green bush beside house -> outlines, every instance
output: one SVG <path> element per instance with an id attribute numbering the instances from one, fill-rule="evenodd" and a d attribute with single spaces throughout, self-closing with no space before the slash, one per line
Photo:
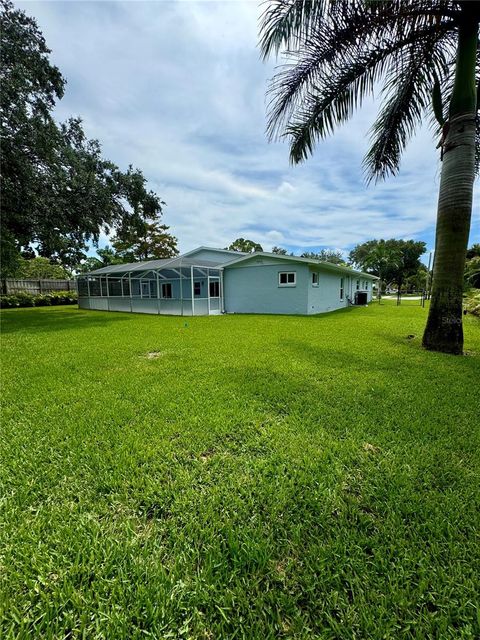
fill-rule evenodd
<path id="1" fill-rule="evenodd" d="M 18 292 L 14 294 L 4 295 L 0 296 L 0 308 L 31 307 L 50 306 L 59 305 L 76 304 L 78 300 L 78 296 L 76 291 L 56 291 L 51 293 L 39 294 L 33 294 L 26 292 Z"/>

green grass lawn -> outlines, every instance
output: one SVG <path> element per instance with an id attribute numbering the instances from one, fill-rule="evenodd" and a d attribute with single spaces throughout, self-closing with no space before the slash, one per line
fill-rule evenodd
<path id="1" fill-rule="evenodd" d="M 191 319 L 82 311 L 69 307 L 12 310 L 2 313 L 2 386 L 0 558 L 1 638 L 190 639 L 449 639 L 480 637 L 478 606 L 480 591 L 480 475 L 479 436 L 480 322 L 471 316 L 465 319 L 467 357 L 456 357 L 422 351 L 420 344 L 427 309 L 384 304 L 313 317 L 232 316 Z"/>

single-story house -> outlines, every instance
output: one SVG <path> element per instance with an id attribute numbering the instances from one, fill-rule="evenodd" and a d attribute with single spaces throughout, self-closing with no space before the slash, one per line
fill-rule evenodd
<path id="1" fill-rule="evenodd" d="M 228 250 L 201 247 L 174 258 L 107 266 L 78 277 L 79 307 L 86 309 L 177 315 L 211 315 L 224 313 L 297 314 L 306 315 L 331 311 L 353 304 L 367 304 L 372 298 L 372 285 L 377 277 L 350 268 L 312 259 L 261 252 L 247 254 Z"/>

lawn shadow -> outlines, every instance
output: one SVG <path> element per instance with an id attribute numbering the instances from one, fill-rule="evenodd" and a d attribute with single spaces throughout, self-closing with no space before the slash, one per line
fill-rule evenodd
<path id="1" fill-rule="evenodd" d="M 434 367 L 441 369 L 443 374 L 448 373 L 448 371 L 456 372 L 475 371 L 480 375 L 480 358 L 477 352 L 469 350 L 468 345 L 468 340 L 465 348 L 466 354 L 462 356 L 427 350 L 422 345 L 422 333 L 407 335 L 392 335 L 387 332 L 383 333 L 377 332 L 375 336 L 392 346 L 399 347 L 403 347 L 408 350 L 407 357 L 411 354 L 413 356 L 420 356 L 424 358 L 424 365 L 429 368 Z M 412 370 L 418 368 L 418 360 L 411 358 Z M 407 362 L 403 359 L 402 364 Z"/>
<path id="2" fill-rule="evenodd" d="M 228 369 L 225 378 L 263 411 L 281 421 L 294 417 L 296 423 L 304 416 L 303 427 L 307 433 L 320 427 L 336 438 L 343 439 L 355 431 L 368 440 L 383 430 L 383 438 L 397 442 L 410 441 L 412 437 L 420 442 L 445 434 L 447 428 L 455 432 L 444 418 L 451 409 L 452 400 L 452 386 L 464 383 L 474 386 L 478 372 L 478 359 L 473 357 L 456 358 L 428 352 L 407 340 L 399 338 L 394 341 L 404 346 L 403 353 L 397 358 L 394 353 L 386 359 L 377 352 L 352 353 L 335 349 L 317 347 L 301 340 L 292 339 L 281 341 L 286 361 L 291 360 L 295 367 L 281 371 L 269 368 L 267 364 Z M 393 410 L 395 419 L 387 419 Z M 436 405 L 432 406 L 432 398 L 437 398 Z M 399 385 L 404 390 L 398 395 Z M 461 420 L 456 427 L 462 429 Z M 408 410 L 402 411 L 410 403 Z M 399 408 L 395 414 L 396 404 Z"/>
<path id="3" fill-rule="evenodd" d="M 386 374 L 392 373 L 392 367 L 396 366 L 396 359 L 389 360 L 385 363 L 379 362 L 378 356 L 366 350 L 360 354 L 345 350 L 341 351 L 337 349 L 316 346 L 300 340 L 292 339 L 282 341 L 282 346 L 313 364 L 318 366 L 318 371 L 329 369 L 338 369 L 347 367 L 354 370 L 372 372 L 373 368 L 376 372 L 381 371 Z"/>
<path id="4" fill-rule="evenodd" d="M 289 423 L 294 426 L 295 438 L 305 438 L 306 434 L 315 434 L 321 431 L 340 441 L 350 437 L 352 412 L 345 410 L 345 389 L 343 385 L 338 385 L 329 368 L 328 376 L 308 379 L 303 375 L 285 372 L 274 371 L 266 367 L 245 367 L 229 368 L 226 377 L 228 384 L 235 388 L 235 394 L 240 393 L 259 414 L 265 415 L 266 424 L 270 424 L 282 431 L 286 429 L 291 435 Z M 356 402 L 353 415 L 364 414 L 364 408 L 361 402 Z M 362 389 L 368 383 L 363 379 Z"/>
<path id="5" fill-rule="evenodd" d="M 1 334 L 24 333 L 55 332 L 72 329 L 89 329 L 129 320 L 133 314 L 127 313 L 87 311 L 76 307 L 65 309 L 67 308 L 59 306 L 51 308 L 38 308 L 10 309 L 1 312 Z"/>

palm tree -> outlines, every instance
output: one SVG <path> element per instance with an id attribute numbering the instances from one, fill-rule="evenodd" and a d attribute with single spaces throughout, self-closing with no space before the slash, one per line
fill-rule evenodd
<path id="1" fill-rule="evenodd" d="M 429 118 L 440 137 L 442 167 L 436 231 L 436 251 L 431 302 L 423 343 L 427 349 L 459 354 L 463 351 L 462 302 L 463 272 L 471 218 L 473 187 L 480 130 L 477 117 L 477 86 L 480 76 L 477 48 L 480 11 L 480 1 L 424 0 L 272 0 L 263 13 L 260 45 L 264 58 L 284 51 L 288 63 L 280 69 L 271 82 L 268 124 L 269 138 L 286 137 L 290 145 L 290 160 L 295 164 L 304 160 L 312 153 L 317 142 L 351 117 L 355 109 L 382 83 L 383 102 L 378 116 L 371 129 L 371 147 L 364 160 L 368 178 L 382 179 L 398 172 L 402 153 L 409 139 L 424 118 Z"/>

